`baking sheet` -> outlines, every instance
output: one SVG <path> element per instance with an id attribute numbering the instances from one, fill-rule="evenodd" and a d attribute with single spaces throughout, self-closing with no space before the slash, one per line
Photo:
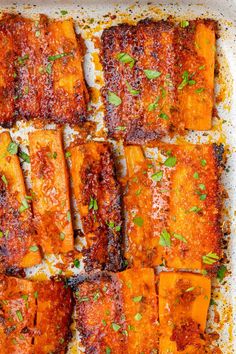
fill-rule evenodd
<path id="1" fill-rule="evenodd" d="M 98 55 L 99 51 L 98 41 L 103 29 L 108 26 L 123 22 L 134 23 L 142 18 L 149 17 L 157 20 L 167 18 L 170 14 L 178 20 L 200 17 L 208 17 L 218 20 L 220 27 L 220 37 L 217 42 L 217 60 L 220 66 L 219 75 L 216 79 L 216 92 L 218 117 L 214 117 L 214 126 L 212 131 L 203 133 L 192 132 L 183 137 L 176 137 L 172 141 L 180 142 L 184 140 L 192 142 L 221 142 L 225 145 L 228 159 L 226 169 L 222 176 L 222 182 L 229 196 L 225 201 L 222 224 L 226 231 L 230 222 L 231 234 L 224 237 L 224 245 L 228 244 L 225 251 L 227 258 L 227 266 L 229 274 L 222 284 L 215 280 L 213 298 L 217 305 L 211 305 L 207 331 L 211 332 L 217 331 L 219 338 L 214 344 L 219 347 L 224 354 L 236 353 L 236 225 L 235 221 L 236 213 L 236 105 L 235 99 L 236 81 L 236 1 L 225 0 L 215 1 L 211 0 L 201 1 L 185 1 L 173 2 L 169 1 L 155 2 L 108 1 L 97 1 L 93 0 L 79 1 L 50 1 L 50 7 L 48 1 L 18 1 L 0 0 L 0 10 L 19 12 L 26 16 L 35 16 L 39 13 L 44 13 L 54 18 L 62 18 L 73 17 L 78 31 L 85 40 L 87 51 L 84 64 L 86 80 L 91 88 L 92 98 L 91 104 L 95 111 L 91 119 L 98 123 L 97 130 L 92 138 L 100 141 L 106 137 L 102 119 L 103 113 L 99 91 L 103 84 L 103 79 Z M 42 264 L 30 269 L 27 273 L 27 277 L 34 279 L 43 279 L 59 272 L 58 268 L 53 266 L 61 260 L 57 257 L 52 256 L 45 259 Z M 31 122 L 17 122 L 16 127 L 11 130 L 11 134 L 20 144 L 25 152 L 28 142 L 28 131 L 36 129 Z M 73 328 L 73 341 L 67 353 L 74 354 L 82 352 L 78 341 L 79 335 Z M 80 133 L 67 127 L 65 131 L 65 142 L 66 146 Z M 122 146 L 114 144 L 117 154 L 122 158 Z M 27 182 L 30 187 L 30 171 L 26 170 L 27 166 L 23 163 L 23 167 L 26 171 Z M 73 268 L 67 272 L 66 276 L 83 271 L 83 266 L 75 272 Z M 83 246 L 80 239 L 77 243 L 78 250 Z M 46 128 L 54 127 L 52 124 Z"/>

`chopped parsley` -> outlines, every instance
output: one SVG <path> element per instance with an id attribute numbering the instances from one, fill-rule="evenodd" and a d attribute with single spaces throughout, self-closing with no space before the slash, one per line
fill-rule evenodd
<path id="1" fill-rule="evenodd" d="M 120 131 L 125 131 L 126 129 L 126 127 L 124 126 L 118 126 L 114 129 Z"/>
<path id="2" fill-rule="evenodd" d="M 165 160 L 164 165 L 168 167 L 174 167 L 176 165 L 177 159 L 175 156 L 170 156 Z"/>
<path id="3" fill-rule="evenodd" d="M 80 266 L 80 261 L 77 259 L 76 258 L 73 262 L 74 266 L 77 268 L 81 267 Z"/>
<path id="4" fill-rule="evenodd" d="M 141 302 L 141 301 L 143 297 L 144 296 L 135 296 L 137 297 L 133 297 L 133 302 L 137 303 L 140 302 Z"/>
<path id="5" fill-rule="evenodd" d="M 136 316 L 135 314 L 134 318 L 136 321 L 140 321 L 142 319 L 142 315 L 140 313 L 136 313 Z"/>
<path id="6" fill-rule="evenodd" d="M 217 280 L 218 278 L 220 282 L 222 282 L 226 274 L 227 270 L 226 266 L 223 265 L 218 269 L 217 274 Z"/>
<path id="7" fill-rule="evenodd" d="M 189 76 L 189 73 L 187 71 L 184 71 L 183 75 L 182 73 L 182 79 L 183 79 L 179 86 L 178 85 L 178 90 L 182 90 L 186 85 L 192 86 L 192 85 L 196 84 L 196 81 L 191 79 L 191 78 L 193 75 L 193 74 Z"/>
<path id="8" fill-rule="evenodd" d="M 98 205 L 97 200 L 91 197 L 90 196 L 89 210 L 92 209 L 95 211 L 99 210 L 98 209 Z"/>
<path id="9" fill-rule="evenodd" d="M 162 112 L 159 114 L 159 117 L 165 120 L 168 120 L 169 118 L 169 117 L 166 113 Z"/>
<path id="10" fill-rule="evenodd" d="M 53 55 L 48 57 L 49 62 L 50 61 L 54 61 L 63 57 L 67 56 L 71 56 L 73 54 L 71 53 L 58 53 L 60 54 Z"/>
<path id="11" fill-rule="evenodd" d="M 118 54 L 117 53 L 117 58 L 120 62 L 125 64 L 129 64 L 130 68 L 134 68 L 132 67 L 136 64 L 134 63 L 137 61 L 128 54 L 123 52 Z"/>
<path id="12" fill-rule="evenodd" d="M 36 245 L 34 245 L 30 247 L 29 250 L 33 252 L 37 252 L 38 250 L 38 246 Z"/>
<path id="13" fill-rule="evenodd" d="M 119 106 L 122 102 L 121 98 L 114 93 L 110 91 L 108 93 L 108 102 L 114 105 L 115 106 Z"/>
<path id="14" fill-rule="evenodd" d="M 134 224 L 140 227 L 142 227 L 144 222 L 145 221 L 141 218 L 143 217 L 137 216 L 133 218 L 133 220 Z"/>
<path id="15" fill-rule="evenodd" d="M 157 97 L 155 101 L 153 103 L 149 104 L 148 109 L 149 113 L 150 112 L 156 109 L 158 106 L 159 97 Z"/>
<path id="16" fill-rule="evenodd" d="M 206 255 L 202 256 L 202 259 L 203 263 L 210 265 L 211 265 L 218 261 L 219 260 L 219 256 L 215 253 L 209 252 L 211 253 L 209 253 Z"/>
<path id="17" fill-rule="evenodd" d="M 16 313 L 17 316 L 19 321 L 22 322 L 23 320 L 23 316 L 20 310 L 17 310 Z"/>
<path id="18" fill-rule="evenodd" d="M 7 187 L 8 183 L 7 179 L 5 175 L 2 175 L 1 180 L 2 178 L 2 180 Z"/>
<path id="19" fill-rule="evenodd" d="M 21 205 L 19 209 L 20 214 L 21 213 L 28 209 L 29 209 L 29 205 L 26 198 L 24 198 L 21 203 Z"/>
<path id="20" fill-rule="evenodd" d="M 190 21 L 185 20 L 181 21 L 180 26 L 183 28 L 185 28 L 189 26 L 189 22 Z"/>
<path id="21" fill-rule="evenodd" d="M 145 71 L 144 69 L 144 72 L 147 78 L 150 79 L 155 79 L 161 76 L 161 72 L 154 70 L 150 70 L 146 69 Z"/>
<path id="22" fill-rule="evenodd" d="M 173 237 L 185 243 L 187 243 L 187 240 L 183 237 L 185 236 L 180 235 L 182 234 L 175 233 L 174 232 Z"/>
<path id="23" fill-rule="evenodd" d="M 152 181 L 158 182 L 162 180 L 163 175 L 163 171 L 159 170 L 161 171 L 158 171 L 151 176 L 151 178 L 154 180 Z"/>
<path id="24" fill-rule="evenodd" d="M 163 246 L 164 247 L 170 247 L 171 245 L 171 239 L 170 234 L 166 231 L 168 230 L 163 230 L 160 235 L 159 245 Z"/>
<path id="25" fill-rule="evenodd" d="M 131 94 L 135 96 L 140 94 L 140 90 L 133 89 L 130 84 L 126 81 L 126 85 L 128 89 L 128 90 Z"/>
<path id="26" fill-rule="evenodd" d="M 30 163 L 30 158 L 28 154 L 22 151 L 19 152 L 19 157 L 25 162 Z"/>
<path id="27" fill-rule="evenodd" d="M 18 145 L 14 142 L 10 142 L 10 143 L 7 148 L 7 151 L 12 155 L 13 155 L 17 154 L 18 150 Z"/>
<path id="28" fill-rule="evenodd" d="M 115 323 L 112 323 L 111 325 L 112 329 L 116 332 L 121 328 L 121 326 Z"/>

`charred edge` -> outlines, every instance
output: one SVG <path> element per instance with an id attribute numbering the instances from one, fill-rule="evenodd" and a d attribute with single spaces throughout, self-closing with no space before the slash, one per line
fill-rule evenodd
<path id="1" fill-rule="evenodd" d="M 224 168 L 225 166 L 225 160 L 224 155 L 225 149 L 224 151 L 224 146 L 223 144 L 219 144 L 213 143 L 213 149 L 217 165 L 220 167 Z"/>
<path id="2" fill-rule="evenodd" d="M 26 273 L 25 273 L 24 269 L 16 267 L 9 267 L 8 269 L 7 267 L 5 274 L 8 276 L 13 276 L 21 278 L 25 278 L 26 277 Z"/>
<path id="3" fill-rule="evenodd" d="M 95 272 L 88 274 L 82 274 L 68 279 L 68 284 L 74 293 L 77 289 L 78 285 L 79 285 L 85 282 L 94 282 L 94 281 L 98 282 L 102 280 L 102 279 L 106 280 L 111 281 L 114 279 L 115 274 L 107 271 L 96 272 L 95 270 Z"/>

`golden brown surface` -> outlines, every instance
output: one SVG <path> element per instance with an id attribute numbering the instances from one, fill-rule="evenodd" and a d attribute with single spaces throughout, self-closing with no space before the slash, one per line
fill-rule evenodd
<path id="1" fill-rule="evenodd" d="M 0 60 L 1 64 L 0 79 L 0 125 L 6 127 L 11 127 L 14 122 L 14 86 L 15 88 L 14 79 L 14 62 L 15 58 L 13 44 L 13 37 L 8 25 L 8 19 L 7 17 L 0 20 Z"/>
<path id="2" fill-rule="evenodd" d="M 33 200 L 33 209 L 38 241 L 46 253 L 55 253 L 66 252 L 73 250 L 74 242 L 73 232 L 70 208 L 69 185 L 68 176 L 63 147 L 62 138 L 62 132 L 59 130 L 40 130 L 29 134 L 29 140 L 31 163 L 31 168 L 32 188 L 34 197 Z"/>
<path id="3" fill-rule="evenodd" d="M 8 132 L 0 133 L 0 271 L 2 272 L 12 268 L 30 267 L 41 262 L 41 258 L 35 237 L 35 231 L 32 225 L 32 217 L 30 201 L 27 197 L 27 192 L 25 186 L 22 172 L 18 156 L 16 154 L 12 154 L 10 147 L 13 143 Z"/>
<path id="4" fill-rule="evenodd" d="M 162 146 L 162 162 L 146 159 L 140 147 L 130 146 L 125 148 L 125 152 L 128 169 L 128 188 L 125 194 L 124 201 L 127 214 L 127 239 L 125 255 L 129 263 L 139 267 L 156 265 L 163 262 L 169 267 L 199 269 L 205 268 L 212 271 L 216 271 L 221 254 L 220 244 L 222 235 L 220 227 L 220 186 L 218 181 L 220 172 L 218 165 L 216 145 L 197 145 L 185 144 L 180 146 L 172 145 Z"/>
<path id="5" fill-rule="evenodd" d="M 70 336 L 69 326 L 71 321 L 72 306 L 70 290 L 66 288 L 62 282 L 47 281 L 43 282 L 33 282 L 26 280 L 9 277 L 1 276 L 0 281 L 0 314 L 1 318 L 0 327 L 0 349 L 2 354 L 29 354 L 33 353 L 42 354 L 47 354 L 50 352 L 65 354 Z"/>
<path id="6" fill-rule="evenodd" d="M 76 295 L 76 308 L 77 328 L 81 331 L 83 344 L 87 354 L 92 353 L 112 353 L 138 353 L 142 352 L 147 354 L 157 349 L 157 338 L 155 334 L 157 333 L 157 302 L 155 288 L 154 273 L 152 269 L 141 269 L 137 270 L 131 269 L 117 274 L 99 273 L 78 284 Z"/>
<path id="7" fill-rule="evenodd" d="M 140 21 L 136 26 L 124 24 L 105 29 L 102 36 L 102 60 L 104 72 L 105 84 L 103 95 L 106 110 L 105 119 L 108 129 L 109 135 L 115 138 L 123 138 L 127 143 L 138 144 L 157 139 L 173 131 L 183 132 L 184 128 L 200 130 L 206 130 L 211 128 L 211 121 L 213 101 L 214 73 L 215 47 L 215 22 L 210 20 L 197 20 L 189 22 L 187 26 L 183 28 L 171 21 L 161 21 L 155 22 L 148 20 Z"/>
<path id="8" fill-rule="evenodd" d="M 37 118 L 58 123 L 78 124 L 86 119 L 88 96 L 86 85 L 84 80 L 82 67 L 83 49 L 81 38 L 77 38 L 74 28 L 73 20 L 57 21 L 51 21 L 44 15 L 39 15 L 38 20 L 33 20 L 14 14 L 4 14 L 0 24 L 0 31 L 1 35 L 0 46 L 2 48 L 0 58 L 2 68 L 0 76 L 0 105 L 1 109 L 0 118 L 0 124 L 4 126 L 11 126 L 16 118 Z"/>
<path id="9" fill-rule="evenodd" d="M 113 271 L 118 271 L 121 267 L 122 262 L 121 253 L 121 222 L 122 224 L 120 193 L 120 189 L 116 180 L 114 164 L 112 158 L 111 150 L 109 144 L 103 143 L 90 142 L 90 143 L 79 145 L 71 148 L 72 169 L 71 170 L 76 201 L 80 215 L 84 234 L 86 235 L 87 247 L 85 251 L 86 259 L 86 269 L 90 270 L 97 268 Z"/>
<path id="10" fill-rule="evenodd" d="M 211 294 L 211 283 L 209 279 L 203 276 L 191 273 L 187 273 L 161 272 L 159 284 L 159 310 L 160 332 L 160 343 L 159 354 L 176 353 L 195 353 L 204 354 L 205 343 L 204 334 Z"/>

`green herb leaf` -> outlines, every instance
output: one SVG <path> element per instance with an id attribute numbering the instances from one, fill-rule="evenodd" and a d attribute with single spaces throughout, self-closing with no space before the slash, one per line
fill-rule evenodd
<path id="1" fill-rule="evenodd" d="M 163 230 L 160 235 L 159 245 L 163 246 L 164 247 L 170 247 L 171 245 L 171 239 L 170 234 L 166 231 L 168 230 Z"/>
<path id="2" fill-rule="evenodd" d="M 46 73 L 50 75 L 52 72 L 52 65 L 50 62 L 48 65 L 47 63 L 46 70 L 45 68 Z"/>
<path id="3" fill-rule="evenodd" d="M 166 113 L 162 112 L 159 114 L 159 117 L 165 120 L 169 120 L 169 117 Z"/>
<path id="4" fill-rule="evenodd" d="M 34 245 L 30 247 L 29 250 L 33 252 L 37 252 L 38 250 L 38 246 L 36 245 Z"/>
<path id="5" fill-rule="evenodd" d="M 132 95 L 136 95 L 135 96 L 140 94 L 140 90 L 133 89 L 130 84 L 126 81 L 126 85 L 128 89 L 128 90 Z"/>
<path id="6" fill-rule="evenodd" d="M 206 188 L 204 184 L 199 184 L 199 188 L 202 190 L 205 190 Z"/>
<path id="7" fill-rule="evenodd" d="M 17 316 L 19 321 L 22 322 L 23 321 L 23 317 L 21 311 L 19 310 L 17 310 L 16 313 Z"/>
<path id="8" fill-rule="evenodd" d="M 148 109 L 149 112 L 155 110 L 158 106 L 159 97 L 157 97 L 155 101 L 153 103 L 149 104 Z"/>
<path id="9" fill-rule="evenodd" d="M 203 158 L 200 162 L 203 167 L 205 167 L 207 165 L 207 161 L 204 159 Z"/>
<path id="10" fill-rule="evenodd" d="M 137 195 L 137 196 L 141 194 L 142 188 L 138 188 L 140 189 L 136 190 L 135 194 Z"/>
<path id="11" fill-rule="evenodd" d="M 215 253 L 209 252 L 211 253 L 209 253 L 206 255 L 202 256 L 202 259 L 203 263 L 210 265 L 211 265 L 218 261 L 219 260 L 219 256 Z"/>
<path id="12" fill-rule="evenodd" d="M 65 238 L 65 233 L 61 232 L 60 233 L 60 239 L 63 241 Z"/>
<path id="13" fill-rule="evenodd" d="M 201 194 L 199 197 L 200 200 L 202 201 L 206 200 L 207 194 Z"/>
<path id="14" fill-rule="evenodd" d="M 185 20 L 181 21 L 180 26 L 183 28 L 185 28 L 189 26 L 189 22 L 190 21 Z"/>
<path id="15" fill-rule="evenodd" d="M 71 220 L 71 215 L 70 211 L 67 211 L 67 221 L 70 222 Z"/>
<path id="16" fill-rule="evenodd" d="M 111 325 L 112 329 L 116 332 L 121 328 L 121 326 L 115 323 L 112 323 Z"/>
<path id="17" fill-rule="evenodd" d="M 151 178 L 154 180 L 152 181 L 158 182 L 162 180 L 163 175 L 163 171 L 159 170 L 161 171 L 158 171 L 151 176 Z"/>
<path id="18" fill-rule="evenodd" d="M 2 175 L 1 180 L 2 178 L 2 180 L 7 187 L 8 183 L 7 179 L 5 175 Z"/>
<path id="19" fill-rule="evenodd" d="M 11 155 L 13 155 L 17 154 L 18 150 L 18 145 L 14 142 L 12 142 L 8 145 L 7 150 Z"/>
<path id="20" fill-rule="evenodd" d="M 145 71 L 144 69 L 144 72 L 147 78 L 150 79 L 155 79 L 159 77 L 160 77 L 161 73 L 161 72 L 154 70 L 150 70 L 146 69 Z"/>
<path id="21" fill-rule="evenodd" d="M 110 347 L 106 347 L 106 349 L 105 353 L 107 354 L 111 354 L 111 350 Z"/>
<path id="22" fill-rule="evenodd" d="M 206 89 L 204 88 L 199 88 L 194 91 L 199 94 L 200 93 L 201 93 Z"/>
<path id="23" fill-rule="evenodd" d="M 211 298 L 210 301 L 210 306 L 214 305 L 218 305 L 217 304 L 214 299 Z"/>
<path id="24" fill-rule="evenodd" d="M 35 291 L 34 294 L 34 298 L 37 299 L 38 297 L 38 291 Z"/>
<path id="25" fill-rule="evenodd" d="M 102 321 L 102 323 L 105 327 L 107 323 L 106 322 L 103 318 Z"/>
<path id="26" fill-rule="evenodd" d="M 201 211 L 203 209 L 198 207 L 198 206 L 194 206 L 192 207 L 187 211 L 192 212 L 193 212 L 197 213 Z"/>
<path id="27" fill-rule="evenodd" d="M 95 211 L 99 210 L 98 209 L 98 205 L 97 200 L 91 197 L 90 196 L 89 210 L 92 209 Z"/>
<path id="28" fill-rule="evenodd" d="M 65 154 L 66 159 L 67 158 L 71 157 L 71 152 L 67 151 Z"/>
<path id="29" fill-rule="evenodd" d="M 24 161 L 28 163 L 30 163 L 30 158 L 28 154 L 22 151 L 19 152 L 19 157 Z"/>
<path id="30" fill-rule="evenodd" d="M 122 102 L 121 98 L 114 93 L 110 91 L 108 91 L 108 102 L 114 105 L 115 106 L 119 106 Z"/>
<path id="31" fill-rule="evenodd" d="M 173 237 L 185 243 L 187 243 L 187 240 L 184 238 L 185 237 L 180 234 L 175 233 L 174 232 Z"/>
<path id="32" fill-rule="evenodd" d="M 52 55 L 54 56 L 49 56 L 48 59 L 50 61 L 54 61 L 63 57 L 67 56 L 71 56 L 73 54 L 71 53 L 59 53 L 61 54 Z"/>
<path id="33" fill-rule="evenodd" d="M 135 296 L 137 297 L 133 297 L 133 302 L 137 303 L 141 301 L 143 297 L 144 296 Z"/>
<path id="34" fill-rule="evenodd" d="M 195 288 L 196 287 L 191 287 L 187 289 L 186 288 L 185 292 L 190 292 L 194 290 Z"/>
<path id="35" fill-rule="evenodd" d="M 142 319 L 142 315 L 140 313 L 136 313 L 136 316 L 135 314 L 134 318 L 136 321 L 140 321 Z"/>
<path id="36" fill-rule="evenodd" d="M 145 221 L 141 218 L 143 217 L 137 216 L 133 218 L 133 220 L 134 224 L 140 227 L 142 227 L 144 222 Z"/>
<path id="37" fill-rule="evenodd" d="M 120 131 L 125 131 L 126 129 L 126 127 L 124 126 L 118 126 L 114 129 Z"/>
<path id="38" fill-rule="evenodd" d="M 25 54 L 24 56 L 20 57 L 17 58 L 17 60 L 18 64 L 22 66 L 26 64 L 26 62 L 29 58 L 29 54 Z"/>
<path id="39" fill-rule="evenodd" d="M 199 175 L 198 172 L 195 172 L 193 175 L 193 176 L 195 179 L 199 179 Z"/>
<path id="40" fill-rule="evenodd" d="M 123 52 L 118 54 L 117 55 L 117 59 L 121 62 L 125 64 L 129 64 L 130 68 L 134 68 L 132 67 L 136 64 L 134 63 L 137 61 L 128 54 Z"/>
<path id="41" fill-rule="evenodd" d="M 40 37 L 41 33 L 39 30 L 36 30 L 35 35 L 36 37 Z"/>
<path id="42" fill-rule="evenodd" d="M 170 167 L 174 167 L 176 165 L 177 159 L 175 156 L 171 156 L 169 157 L 168 157 L 164 163 L 165 166 Z"/>
<path id="43" fill-rule="evenodd" d="M 20 214 L 21 213 L 28 209 L 29 209 L 29 205 L 25 197 L 22 201 L 21 205 L 19 209 Z"/>
<path id="44" fill-rule="evenodd" d="M 200 70 L 204 70 L 205 69 L 205 65 L 202 65 L 201 67 L 200 65 L 198 69 Z"/>
<path id="45" fill-rule="evenodd" d="M 217 274 L 217 280 L 218 278 L 220 282 L 222 282 L 224 278 L 227 271 L 227 270 L 226 266 L 223 265 L 218 269 Z"/>
<path id="46" fill-rule="evenodd" d="M 62 10 L 60 11 L 62 16 L 66 15 L 67 13 L 68 15 L 68 11 L 64 10 Z"/>
<path id="47" fill-rule="evenodd" d="M 81 267 L 80 266 L 80 261 L 77 259 L 76 258 L 73 262 L 74 266 L 77 268 Z"/>

